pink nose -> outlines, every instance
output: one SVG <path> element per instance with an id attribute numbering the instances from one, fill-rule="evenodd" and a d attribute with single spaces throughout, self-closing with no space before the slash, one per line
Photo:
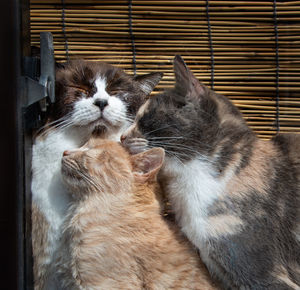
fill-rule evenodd
<path id="1" fill-rule="evenodd" d="M 63 152 L 63 156 L 67 156 L 71 154 L 71 151 L 67 150 L 66 150 Z"/>

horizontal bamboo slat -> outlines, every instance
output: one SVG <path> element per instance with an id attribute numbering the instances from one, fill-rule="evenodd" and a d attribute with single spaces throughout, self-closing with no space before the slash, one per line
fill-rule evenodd
<path id="1" fill-rule="evenodd" d="M 276 75 L 278 71 L 279 112 L 280 132 L 285 133 L 293 132 L 300 133 L 300 1 L 277 1 L 277 20 L 279 67 L 276 67 L 276 55 L 273 1 L 213 1 L 209 2 L 209 10 L 214 62 L 214 90 L 230 98 L 241 111 L 249 125 L 265 140 L 276 134 Z M 206 0 L 173 1 L 153 0 L 132 0 L 132 25 L 136 54 L 137 73 L 141 74 L 156 71 L 163 71 L 165 76 L 153 94 L 159 93 L 163 88 L 173 87 L 174 77 L 172 67 L 172 60 L 175 54 L 180 54 L 199 80 L 211 87 L 212 81 L 211 50 L 209 44 L 208 20 L 206 16 Z M 66 40 L 68 44 L 69 58 L 83 58 L 93 61 L 102 60 L 124 68 L 128 73 L 133 73 L 132 61 L 133 57 L 129 26 L 129 14 L 128 1 L 72 0 L 65 0 L 64 18 L 65 34 L 64 36 L 62 16 L 63 9 L 61 0 L 31 0 L 31 37 L 32 45 L 39 46 L 39 32 L 44 31 L 52 31 L 54 38 L 55 57 L 59 61 L 66 61 Z"/>

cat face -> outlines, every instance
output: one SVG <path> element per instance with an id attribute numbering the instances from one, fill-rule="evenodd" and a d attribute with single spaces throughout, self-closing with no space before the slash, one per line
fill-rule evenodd
<path id="1" fill-rule="evenodd" d="M 234 107 L 229 100 L 223 96 L 216 94 L 196 79 L 192 73 L 187 67 L 181 57 L 177 56 L 174 60 L 174 68 L 176 83 L 174 89 L 167 91 L 163 94 L 157 95 L 148 100 L 140 109 L 138 113 L 134 124 L 123 134 L 122 139 L 124 145 L 128 147 L 131 152 L 135 153 L 145 150 L 145 144 L 149 147 L 160 146 L 164 148 L 167 154 L 171 157 L 175 157 L 181 160 L 189 160 L 200 154 L 206 156 L 214 153 L 217 146 L 230 130 L 234 131 L 236 127 L 242 128 L 246 126 L 237 108 Z M 230 123 L 232 126 L 226 126 Z"/>
<path id="2" fill-rule="evenodd" d="M 131 164 L 123 161 L 128 159 L 128 153 L 124 150 L 115 142 L 104 140 L 99 140 L 96 144 L 92 144 L 89 142 L 80 148 L 70 151 L 65 151 L 62 160 L 62 173 L 65 183 L 76 191 L 98 190 L 99 189 L 104 192 L 117 192 L 120 187 L 129 189 L 132 177 L 131 170 L 132 172 Z"/>
<path id="3" fill-rule="evenodd" d="M 70 187 L 73 192 L 85 193 L 89 191 L 94 191 L 111 194 L 117 194 L 121 192 L 132 192 L 133 184 L 137 182 L 144 183 L 155 178 L 158 171 L 162 165 L 164 157 L 164 152 L 161 148 L 157 148 L 132 156 L 117 142 L 106 140 L 99 138 L 93 138 L 86 144 L 78 149 L 64 152 L 62 160 L 62 175 L 66 185 Z"/>
<path id="4" fill-rule="evenodd" d="M 162 77 L 162 73 L 155 73 L 142 76 L 134 77 L 128 75 L 121 69 L 102 62 L 90 62 L 79 60 L 72 61 L 59 69 L 56 74 L 56 101 L 51 110 L 51 121 L 61 120 L 64 125 L 91 127 L 101 126 L 107 129 L 112 128 L 119 128 L 131 122 L 135 115 L 138 109 L 157 84 Z"/>

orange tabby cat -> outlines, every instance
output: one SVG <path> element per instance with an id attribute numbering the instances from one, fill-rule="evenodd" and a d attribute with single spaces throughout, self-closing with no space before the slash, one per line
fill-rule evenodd
<path id="1" fill-rule="evenodd" d="M 73 200 L 64 227 L 63 240 L 58 261 L 55 268 L 60 274 L 61 285 L 63 289 L 209 289 L 216 289 L 205 267 L 200 261 L 198 256 L 187 240 L 182 237 L 174 228 L 163 219 L 158 195 L 159 189 L 156 180 L 156 175 L 163 163 L 164 153 L 163 149 L 155 148 L 136 155 L 130 156 L 120 144 L 112 141 L 95 139 L 82 148 L 72 151 L 65 151 L 62 163 L 62 173 L 65 183 L 72 195 Z"/>

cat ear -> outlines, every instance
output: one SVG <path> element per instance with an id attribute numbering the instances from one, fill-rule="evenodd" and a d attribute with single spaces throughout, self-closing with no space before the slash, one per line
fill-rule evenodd
<path id="1" fill-rule="evenodd" d="M 202 95 L 205 95 L 207 89 L 206 86 L 199 81 L 197 79 L 190 70 L 185 63 L 182 57 L 178 55 L 176 55 L 174 59 L 173 65 L 174 65 L 175 80 L 176 82 L 175 87 L 178 89 L 182 90 L 184 94 L 189 96 L 198 97 Z"/>
<path id="2" fill-rule="evenodd" d="M 152 92 L 155 87 L 159 82 L 161 79 L 163 75 L 163 73 L 159 72 L 155 72 L 157 73 L 152 73 L 144 75 L 139 76 L 135 76 L 134 79 L 138 84 L 139 88 L 147 95 L 148 95 Z"/>
<path id="3" fill-rule="evenodd" d="M 160 148 L 152 148 L 152 149 L 145 151 L 135 155 L 132 155 L 131 158 L 133 166 L 133 170 L 134 174 L 138 181 L 140 181 L 144 182 L 148 180 L 155 180 L 157 174 L 161 167 L 163 163 L 165 154 L 164 149 Z"/>

